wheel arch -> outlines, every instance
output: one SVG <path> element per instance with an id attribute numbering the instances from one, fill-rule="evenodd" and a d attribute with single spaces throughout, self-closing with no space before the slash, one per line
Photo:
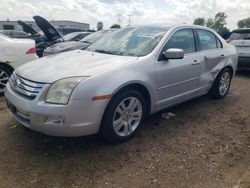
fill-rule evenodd
<path id="1" fill-rule="evenodd" d="M 232 66 L 230 65 L 226 65 L 228 66 L 223 67 L 218 73 L 216 76 L 217 79 L 218 75 L 220 75 L 220 74 L 223 70 L 228 69 L 231 71 L 232 75 L 234 75 L 234 70 Z"/>
<path id="2" fill-rule="evenodd" d="M 130 83 L 128 84 L 123 86 L 117 90 L 114 94 L 114 96 L 117 95 L 122 92 L 128 90 L 134 90 L 138 91 L 142 95 L 145 100 L 146 106 L 146 113 L 149 114 L 150 114 L 151 110 L 152 101 L 150 93 L 147 87 L 140 83 Z"/>
<path id="3" fill-rule="evenodd" d="M 14 70 L 14 68 L 6 62 L 4 63 L 5 62 L 0 62 L 0 66 L 6 67 L 8 69 L 13 72 Z"/>

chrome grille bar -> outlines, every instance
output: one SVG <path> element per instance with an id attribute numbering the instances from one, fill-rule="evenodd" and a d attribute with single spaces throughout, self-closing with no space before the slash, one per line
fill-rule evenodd
<path id="1" fill-rule="evenodd" d="M 11 76 L 9 80 L 10 85 L 12 89 L 21 94 L 31 99 L 34 99 L 40 92 L 45 84 L 46 83 L 40 83 L 32 81 L 29 80 L 22 77 L 18 75 L 14 72 Z"/>

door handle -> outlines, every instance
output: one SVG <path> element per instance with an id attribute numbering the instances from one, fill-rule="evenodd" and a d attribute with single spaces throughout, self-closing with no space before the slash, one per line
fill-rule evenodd
<path id="1" fill-rule="evenodd" d="M 195 65 L 201 64 L 200 63 L 200 62 L 196 60 L 195 60 L 190 64 Z"/>
<path id="2" fill-rule="evenodd" d="M 221 57 L 225 57 L 225 55 L 223 54 L 221 54 Z"/>

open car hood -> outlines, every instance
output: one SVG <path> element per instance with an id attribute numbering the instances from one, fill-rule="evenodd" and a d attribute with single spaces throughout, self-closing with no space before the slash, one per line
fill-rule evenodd
<path id="1" fill-rule="evenodd" d="M 53 41 L 57 40 L 61 38 L 63 39 L 63 38 L 59 32 L 58 32 L 54 26 L 50 24 L 47 20 L 40 16 L 34 16 L 33 18 L 35 21 L 37 25 L 43 32 L 48 39 L 49 41 Z"/>
<path id="2" fill-rule="evenodd" d="M 23 31 L 27 33 L 29 33 L 33 35 L 37 35 L 38 33 L 35 29 L 26 23 L 20 20 L 18 20 L 18 24 L 22 26 L 23 27 Z"/>

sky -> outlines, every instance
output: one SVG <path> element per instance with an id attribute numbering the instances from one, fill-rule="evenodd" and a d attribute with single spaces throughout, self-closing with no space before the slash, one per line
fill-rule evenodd
<path id="1" fill-rule="evenodd" d="M 104 28 L 109 28 L 112 24 L 119 23 L 123 26 L 128 25 L 129 15 L 131 15 L 131 25 L 135 25 L 162 24 L 166 25 L 173 24 L 180 24 L 184 23 L 189 24 L 193 23 L 194 18 L 201 17 L 209 18 L 214 16 L 217 12 L 222 11 L 228 15 L 227 22 L 227 27 L 231 29 L 231 30 L 237 28 L 237 21 L 249 17 L 250 17 L 250 0 L 0 0 L 0 20 L 18 20 L 18 19 L 30 21 L 34 15 L 39 15 L 49 20 L 69 20 L 82 22 L 90 24 L 90 28 L 96 28 L 97 21 L 102 21 L 104 24 Z"/>

